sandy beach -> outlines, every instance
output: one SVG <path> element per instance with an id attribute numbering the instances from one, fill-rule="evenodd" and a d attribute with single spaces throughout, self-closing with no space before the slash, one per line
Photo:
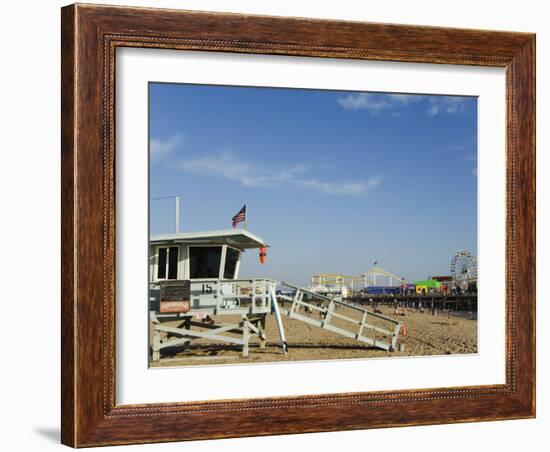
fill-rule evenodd
<path id="1" fill-rule="evenodd" d="M 285 361 L 300 361 L 342 359 L 357 359 L 386 357 L 462 354 L 477 353 L 477 320 L 470 319 L 468 313 L 452 314 L 441 312 L 437 315 L 432 315 L 431 311 L 419 312 L 410 308 L 405 315 L 396 315 L 393 308 L 380 306 L 382 313 L 403 322 L 407 333 L 399 336 L 399 342 L 405 346 L 404 351 L 389 352 L 369 347 L 357 341 L 314 326 L 309 325 L 295 319 L 283 318 L 289 351 L 286 355 L 282 354 L 274 316 L 269 315 L 266 322 L 267 344 L 266 348 L 260 348 L 259 338 L 255 338 L 250 341 L 250 357 L 241 357 L 241 347 L 203 340 L 196 341 L 190 349 L 184 351 L 176 349 L 162 355 L 160 361 L 150 363 L 151 367 L 197 365 L 240 364 Z M 238 317 L 223 316 L 219 321 L 227 322 L 238 321 Z"/>

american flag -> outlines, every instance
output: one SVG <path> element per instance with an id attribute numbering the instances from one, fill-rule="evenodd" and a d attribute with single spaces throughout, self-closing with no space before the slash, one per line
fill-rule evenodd
<path id="1" fill-rule="evenodd" d="M 232 221 L 232 227 L 235 229 L 238 223 L 246 221 L 246 205 L 244 205 L 239 211 L 236 215 L 233 216 Z"/>

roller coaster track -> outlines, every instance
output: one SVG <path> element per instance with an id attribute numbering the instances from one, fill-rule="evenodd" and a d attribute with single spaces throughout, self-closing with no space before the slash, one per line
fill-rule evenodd
<path id="1" fill-rule="evenodd" d="M 318 274 L 314 274 L 311 281 L 312 286 L 324 285 L 341 287 L 342 286 L 351 286 L 357 282 L 362 282 L 366 285 L 377 285 L 376 280 L 377 277 L 384 277 L 390 279 L 390 287 L 394 282 L 398 282 L 398 285 L 402 285 L 408 283 L 405 279 L 383 269 L 378 267 L 374 267 L 366 272 L 356 276 L 345 275 L 340 273 Z"/>
<path id="2" fill-rule="evenodd" d="M 390 287 L 393 281 L 399 282 L 399 286 L 408 283 L 405 279 L 385 270 L 381 268 L 375 267 L 359 276 L 366 282 L 371 282 L 371 285 L 376 285 L 376 276 L 382 276 L 386 277 L 390 279 Z"/>

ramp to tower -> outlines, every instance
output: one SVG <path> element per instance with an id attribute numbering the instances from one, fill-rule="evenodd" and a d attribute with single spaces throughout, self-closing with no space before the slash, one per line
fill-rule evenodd
<path id="1" fill-rule="evenodd" d="M 282 310 L 286 316 L 358 341 L 374 347 L 393 352 L 397 347 L 398 336 L 402 326 L 402 322 L 394 319 L 333 298 L 328 297 L 286 282 L 281 282 L 282 289 L 294 291 L 294 296 L 278 295 L 280 299 L 291 303 L 290 310 Z"/>

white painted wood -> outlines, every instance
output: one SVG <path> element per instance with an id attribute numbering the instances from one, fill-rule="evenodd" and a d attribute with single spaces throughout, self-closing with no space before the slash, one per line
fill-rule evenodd
<path id="1" fill-rule="evenodd" d="M 271 301 L 273 310 L 276 317 L 277 326 L 281 343 L 282 349 L 284 354 L 286 354 L 288 348 L 285 335 L 284 328 L 280 311 L 275 291 L 275 287 L 273 284 L 269 289 L 271 297 Z"/>

